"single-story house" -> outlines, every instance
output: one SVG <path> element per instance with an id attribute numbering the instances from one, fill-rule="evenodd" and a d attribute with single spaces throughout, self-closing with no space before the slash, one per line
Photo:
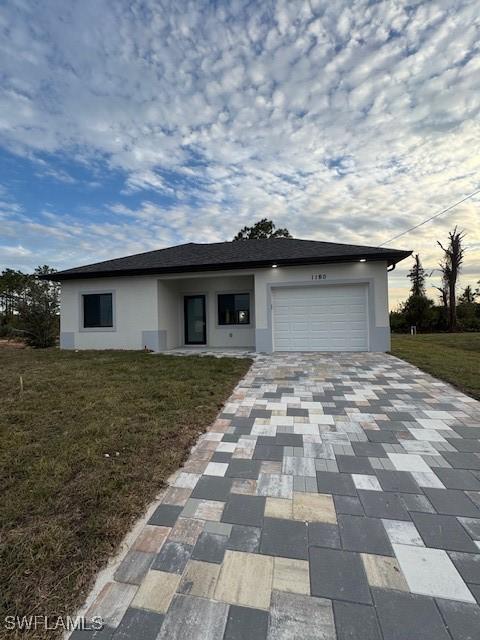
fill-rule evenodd
<path id="1" fill-rule="evenodd" d="M 65 349 L 148 349 L 162 351 L 181 347 L 242 348 L 263 352 L 282 351 L 387 351 L 390 346 L 388 302 L 388 272 L 412 252 L 392 249 L 285 238 L 199 244 L 189 243 L 57 272 L 51 278 L 61 282 L 61 347 Z"/>

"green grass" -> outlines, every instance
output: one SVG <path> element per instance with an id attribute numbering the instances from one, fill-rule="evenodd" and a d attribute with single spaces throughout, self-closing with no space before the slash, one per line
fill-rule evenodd
<path id="1" fill-rule="evenodd" d="M 115 550 L 124 535 L 163 485 L 167 477 L 180 466 L 197 437 L 213 420 L 239 379 L 249 369 L 249 360 L 162 356 L 133 352 L 69 352 L 2 349 L 0 353 L 0 477 L 2 497 L 0 504 L 0 582 L 2 586 L 0 636 L 14 638 L 16 633 L 3 630 L 4 615 L 56 615 L 73 614 L 86 594 L 96 573 Z M 34 638 L 52 637 L 51 632 L 41 633 L 37 631 Z M 23 377 L 24 391 L 20 391 L 19 376 Z"/>
<path id="2" fill-rule="evenodd" d="M 450 383 L 467 394 L 480 400 L 480 333 L 461 333 L 456 334 L 429 334 L 413 336 L 407 335 L 392 335 L 392 354 L 415 365 L 436 377 Z"/>

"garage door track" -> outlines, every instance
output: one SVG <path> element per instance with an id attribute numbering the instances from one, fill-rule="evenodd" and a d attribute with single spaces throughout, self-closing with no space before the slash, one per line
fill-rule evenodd
<path id="1" fill-rule="evenodd" d="M 114 580 L 106 585 L 87 615 L 100 615 L 107 626 L 99 633 L 76 631 L 73 638 L 192 640 L 454 640 L 480 638 L 480 403 L 388 354 L 356 354 L 280 354 L 257 358 L 210 430 L 200 438 L 185 466 L 172 478 L 163 498 L 116 572 Z"/>

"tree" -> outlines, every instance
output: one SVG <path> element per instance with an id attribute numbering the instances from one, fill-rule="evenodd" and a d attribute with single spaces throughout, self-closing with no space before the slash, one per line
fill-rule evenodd
<path id="1" fill-rule="evenodd" d="M 467 285 L 462 293 L 459 297 L 459 301 L 458 299 L 459 304 L 471 304 L 475 303 L 475 300 L 478 294 L 475 290 L 474 292 L 472 288 L 470 285 Z"/>
<path id="2" fill-rule="evenodd" d="M 25 277 L 23 289 L 17 298 L 15 310 L 18 321 L 18 332 L 25 337 L 26 342 L 32 346 L 42 348 L 54 345 L 58 334 L 59 312 L 59 285 L 50 281 L 42 279 L 38 276 L 53 274 L 56 270 L 44 265 L 36 268 L 34 274 Z"/>
<path id="3" fill-rule="evenodd" d="M 414 263 L 407 276 L 411 282 L 411 293 L 401 309 L 401 313 L 408 326 L 415 325 L 419 331 L 426 331 L 430 329 L 432 321 L 432 311 L 435 303 L 427 297 L 425 287 L 426 273 L 422 265 L 418 253 L 414 257 Z"/>
<path id="4" fill-rule="evenodd" d="M 410 280 L 412 284 L 411 287 L 411 296 L 426 296 L 425 286 L 426 274 L 425 270 L 422 266 L 420 261 L 419 254 L 414 255 L 414 264 L 409 272 L 407 276 Z"/>
<path id="5" fill-rule="evenodd" d="M 434 288 L 438 290 L 440 294 L 440 300 L 443 308 L 448 312 L 448 287 L 445 281 L 441 287 L 435 286 Z"/>
<path id="6" fill-rule="evenodd" d="M 478 296 L 478 293 L 468 284 L 464 289 L 458 300 L 458 321 L 461 331 L 478 331 L 480 328 L 480 304 L 475 303 Z"/>
<path id="7" fill-rule="evenodd" d="M 408 326 L 415 325 L 420 332 L 431 330 L 433 316 L 434 302 L 425 295 L 411 295 L 404 304 L 402 310 Z"/>
<path id="8" fill-rule="evenodd" d="M 251 227 L 246 226 L 239 231 L 233 239 L 235 241 L 242 240 L 259 239 L 282 238 L 290 238 L 292 237 L 288 229 L 284 228 L 276 229 L 275 224 L 270 220 L 265 218 L 258 221 Z"/>
<path id="9" fill-rule="evenodd" d="M 442 275 L 442 286 L 434 286 L 434 288 L 438 290 L 440 299 L 441 307 L 438 307 L 438 317 L 437 328 L 443 330 L 448 329 L 448 285 L 446 281 L 443 272 Z"/>
<path id="10" fill-rule="evenodd" d="M 399 305 L 397 309 L 390 312 L 390 327 L 392 333 L 408 333 L 409 329 L 404 313 L 404 305 Z"/>
<path id="11" fill-rule="evenodd" d="M 442 273 L 442 277 L 448 288 L 448 323 L 450 332 L 454 332 L 457 327 L 456 298 L 456 285 L 463 261 L 464 251 L 462 244 L 465 234 L 463 231 L 458 231 L 456 226 L 453 231 L 449 232 L 449 243 L 445 248 L 440 241 L 436 241 L 444 253 L 443 261 L 440 266 Z"/>
<path id="12" fill-rule="evenodd" d="M 29 276 L 19 271 L 7 268 L 0 275 L 0 313 L 3 317 L 5 323 L 9 323 L 15 313 L 28 281 Z"/>

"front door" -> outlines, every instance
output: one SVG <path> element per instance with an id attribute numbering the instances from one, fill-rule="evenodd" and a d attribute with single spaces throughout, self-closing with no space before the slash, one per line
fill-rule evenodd
<path id="1" fill-rule="evenodd" d="M 184 297 L 184 316 L 185 338 L 185 344 L 190 345 L 202 345 L 206 344 L 206 322 L 205 299 L 205 295 L 189 295 Z"/>

